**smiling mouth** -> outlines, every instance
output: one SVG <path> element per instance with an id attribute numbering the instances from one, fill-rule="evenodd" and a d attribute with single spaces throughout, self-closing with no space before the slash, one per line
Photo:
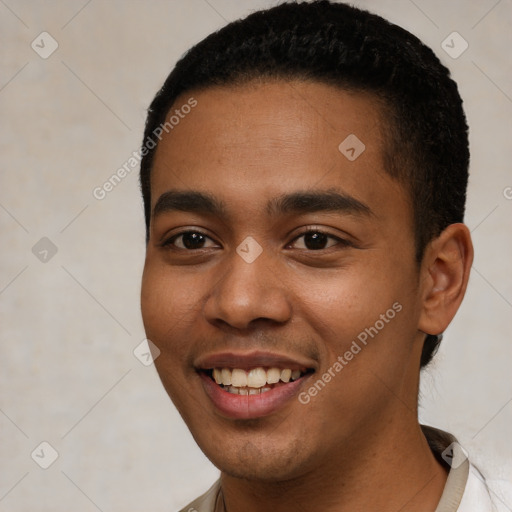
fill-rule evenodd
<path id="1" fill-rule="evenodd" d="M 308 374 L 313 373 L 314 369 L 296 369 L 272 367 L 268 368 L 260 367 L 253 368 L 248 371 L 240 368 L 227 368 L 226 367 L 203 370 L 222 390 L 235 395 L 259 395 L 270 391 L 276 388 L 297 380 Z"/>

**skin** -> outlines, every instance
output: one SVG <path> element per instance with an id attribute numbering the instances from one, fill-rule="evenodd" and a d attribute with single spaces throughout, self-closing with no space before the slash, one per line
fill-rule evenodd
<path id="1" fill-rule="evenodd" d="M 147 335 L 161 352 L 155 363 L 163 384 L 204 453 L 220 470 L 226 511 L 264 511 L 435 511 L 446 480 L 446 473 L 432 455 L 417 421 L 419 362 L 425 333 L 438 334 L 447 327 L 463 299 L 472 258 L 470 234 L 463 224 L 453 224 L 428 246 L 421 265 L 415 262 L 412 211 L 407 191 L 383 171 L 384 125 L 378 104 L 371 96 L 347 92 L 317 82 L 273 81 L 195 91 L 175 101 L 178 107 L 192 95 L 199 104 L 159 143 L 152 173 L 152 209 L 161 195 L 171 190 L 206 192 L 226 205 L 222 214 L 166 210 L 152 216 L 142 286 L 142 312 Z M 277 412 L 258 419 L 234 420 L 221 415 L 205 393 L 194 364 L 200 357 L 222 351 L 268 350 L 306 361 L 316 370 L 300 390 L 306 390 L 347 351 L 360 332 L 373 325 L 397 301 L 403 308 L 306 406 L 294 398 Z M 266 203 L 286 193 L 333 190 L 363 202 L 373 213 L 332 211 L 269 213 Z M 352 163 L 337 148 L 349 134 L 355 134 L 367 147 Z M 235 252 L 237 247 L 250 234 L 264 249 L 250 265 Z M 179 233 L 192 229 L 207 235 L 202 249 L 185 249 Z M 312 249 L 305 232 L 316 229 L 330 234 L 324 249 Z"/>

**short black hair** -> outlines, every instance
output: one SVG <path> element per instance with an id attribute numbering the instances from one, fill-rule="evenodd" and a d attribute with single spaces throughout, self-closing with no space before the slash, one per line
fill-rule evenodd
<path id="1" fill-rule="evenodd" d="M 345 90 L 370 94 L 379 101 L 385 141 L 384 162 L 386 172 L 404 186 L 409 194 L 414 217 L 416 260 L 420 264 L 427 244 L 451 224 L 463 221 L 465 207 L 469 160 L 468 128 L 457 86 L 432 50 L 406 30 L 374 14 L 348 5 L 327 0 L 308 2 L 286 2 L 269 9 L 256 12 L 243 19 L 231 23 L 199 42 L 180 59 L 150 105 L 145 128 L 140 178 L 145 214 L 147 241 L 149 237 L 151 210 L 150 176 L 157 142 L 148 150 L 148 141 L 154 141 L 158 128 L 165 124 L 167 114 L 180 95 L 211 87 L 240 85 L 256 80 L 302 80 L 320 82 Z M 421 360 L 422 367 L 429 363 L 438 346 L 438 336 L 427 335 Z"/>

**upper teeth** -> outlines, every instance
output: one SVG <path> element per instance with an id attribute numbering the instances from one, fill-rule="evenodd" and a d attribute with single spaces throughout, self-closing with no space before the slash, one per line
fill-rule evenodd
<path id="1" fill-rule="evenodd" d="M 299 378 L 301 374 L 301 370 L 281 369 L 273 367 L 266 370 L 261 367 L 252 369 L 248 372 L 242 369 L 216 368 L 213 371 L 213 376 L 217 384 L 227 386 L 242 387 L 261 388 L 268 384 L 274 384 L 280 381 L 287 383 L 291 380 L 295 380 Z"/>

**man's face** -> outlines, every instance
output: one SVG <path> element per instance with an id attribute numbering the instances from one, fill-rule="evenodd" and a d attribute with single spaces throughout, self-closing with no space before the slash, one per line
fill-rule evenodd
<path id="1" fill-rule="evenodd" d="M 155 363 L 163 384 L 203 451 L 221 469 L 230 475 L 265 480 L 282 480 L 305 474 L 340 457 L 349 457 L 352 450 L 366 449 L 371 458 L 371 444 L 383 429 L 416 420 L 416 397 L 422 336 L 417 330 L 421 306 L 411 212 L 406 190 L 383 171 L 384 126 L 376 103 L 371 97 L 345 92 L 324 84 L 277 81 L 270 83 L 214 88 L 192 94 L 198 104 L 159 142 L 151 178 L 152 219 L 142 286 L 142 310 L 147 336 L 162 351 Z M 187 103 L 189 96 L 178 99 L 172 111 Z"/>

